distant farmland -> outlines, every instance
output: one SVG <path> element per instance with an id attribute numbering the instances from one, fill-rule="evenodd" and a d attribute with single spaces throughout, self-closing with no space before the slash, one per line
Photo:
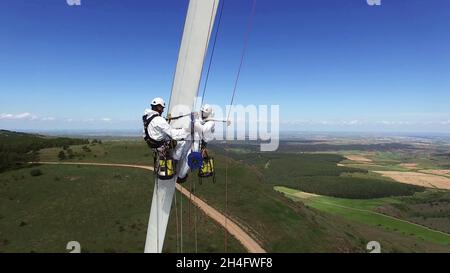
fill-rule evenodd
<path id="1" fill-rule="evenodd" d="M 365 199 L 395 196 L 407 196 L 424 190 L 424 188 L 417 186 L 404 184 L 384 179 L 371 175 L 367 175 L 368 171 L 362 169 L 336 166 L 337 164 L 346 158 L 339 155 L 329 154 L 304 154 L 270 153 L 255 153 L 253 154 L 238 154 L 232 155 L 237 159 L 241 160 L 249 164 L 257 166 L 259 170 L 263 173 L 267 181 L 276 186 L 285 186 L 307 192 L 336 197 Z M 354 173 L 360 175 L 344 175 L 349 173 Z"/>

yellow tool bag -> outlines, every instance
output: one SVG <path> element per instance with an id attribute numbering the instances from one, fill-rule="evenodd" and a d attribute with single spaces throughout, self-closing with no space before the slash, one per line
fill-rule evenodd
<path id="1" fill-rule="evenodd" d="M 206 157 L 204 158 L 203 159 L 203 164 L 201 168 L 199 170 L 198 176 L 203 178 L 210 177 L 214 175 L 214 159 L 211 157 Z"/>
<path id="2" fill-rule="evenodd" d="M 202 179 L 212 177 L 213 183 L 215 183 L 216 182 L 215 177 L 215 167 L 214 158 L 209 156 L 207 150 L 203 148 L 202 152 L 203 158 L 203 163 L 201 167 L 198 172 L 199 182 L 199 184 L 202 184 Z"/>
<path id="3" fill-rule="evenodd" d="M 164 180 L 172 179 L 173 178 L 175 173 L 174 168 L 174 162 L 172 158 L 168 157 L 162 157 L 158 159 L 158 163 L 157 174 L 159 179 Z"/>

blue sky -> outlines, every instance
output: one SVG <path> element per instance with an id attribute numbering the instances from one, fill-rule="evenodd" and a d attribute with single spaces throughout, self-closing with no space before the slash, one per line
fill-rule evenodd
<path id="1" fill-rule="evenodd" d="M 365 0 L 258 0 L 253 28 L 235 100 L 236 104 L 280 104 L 281 128 L 301 130 L 352 131 L 413 131 L 450 132 L 450 2 L 446 0 L 410 0 L 406 1 L 382 0 L 381 6 L 368 6 Z M 5 0 L 0 11 L 0 128 L 15 129 L 121 129 L 140 128 L 140 117 L 152 97 L 161 96 L 168 99 L 188 2 L 183 0 L 148 1 L 140 0 L 81 0 L 81 6 L 68 6 L 65 0 Z M 221 27 L 209 80 L 206 101 L 214 104 L 225 105 L 229 103 L 244 41 L 244 37 L 251 6 L 251 0 L 226 0 Z"/>

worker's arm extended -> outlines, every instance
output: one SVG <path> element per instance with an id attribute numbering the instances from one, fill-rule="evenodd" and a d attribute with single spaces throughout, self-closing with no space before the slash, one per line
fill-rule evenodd
<path id="1" fill-rule="evenodd" d="M 161 117 L 154 118 L 157 123 L 158 127 L 161 131 L 163 133 L 167 136 L 175 140 L 179 140 L 186 139 L 189 135 L 190 133 L 185 129 L 174 129 L 169 125 L 165 119 Z"/>

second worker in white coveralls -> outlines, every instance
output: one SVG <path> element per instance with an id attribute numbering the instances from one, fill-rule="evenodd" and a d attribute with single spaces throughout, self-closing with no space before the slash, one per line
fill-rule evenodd
<path id="1" fill-rule="evenodd" d="M 201 107 L 200 111 L 200 115 L 194 124 L 194 133 L 195 133 L 193 145 L 192 146 L 192 141 L 185 145 L 190 145 L 191 152 L 194 151 L 199 151 L 203 152 L 206 147 L 206 144 L 214 139 L 215 123 L 212 119 L 213 114 L 213 110 L 211 106 L 206 104 Z M 179 176 L 178 183 L 184 183 L 187 179 L 190 168 L 185 160 L 180 160 L 179 172 Z M 187 150 L 187 155 L 189 152 Z"/>

